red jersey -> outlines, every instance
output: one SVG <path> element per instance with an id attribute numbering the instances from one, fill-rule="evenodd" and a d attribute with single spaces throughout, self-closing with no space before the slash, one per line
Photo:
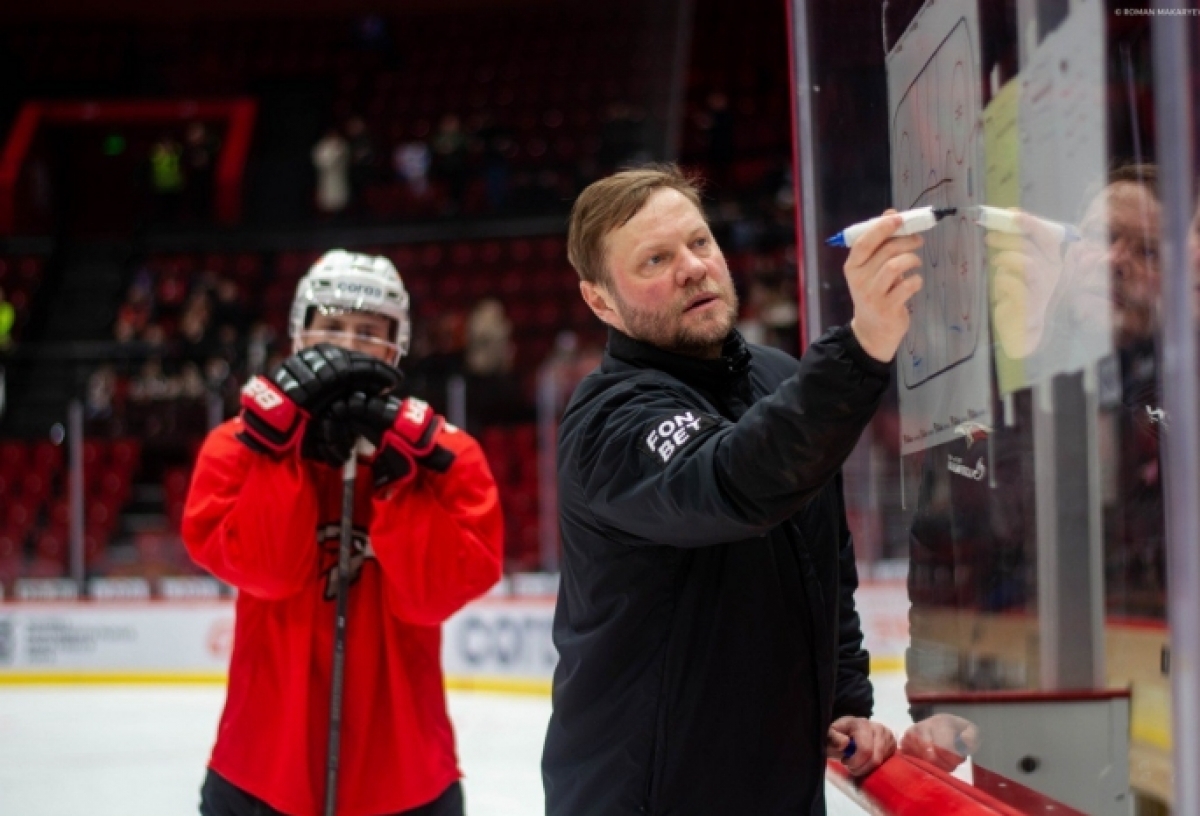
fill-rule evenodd
<path id="1" fill-rule="evenodd" d="M 234 418 L 211 432 L 199 453 L 181 529 L 193 560 L 238 589 L 235 632 L 226 701 L 209 767 L 233 784 L 290 816 L 319 816 L 323 807 L 342 493 L 341 470 L 302 459 L 297 451 L 277 462 L 234 439 L 242 420 Z M 445 474 L 421 468 L 411 484 L 372 490 L 369 465 L 359 463 L 354 514 L 354 553 L 350 582 L 337 812 L 346 816 L 380 816 L 410 809 L 432 801 L 460 776 L 445 701 L 440 655 L 442 621 L 495 583 L 501 575 L 503 526 L 497 488 L 479 445 L 465 433 L 447 425 L 436 441 L 456 456 Z"/>

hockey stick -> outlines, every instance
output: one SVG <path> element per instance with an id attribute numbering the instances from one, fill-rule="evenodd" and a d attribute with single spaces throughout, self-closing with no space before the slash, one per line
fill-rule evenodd
<path id="1" fill-rule="evenodd" d="M 344 683 L 345 649 L 350 566 L 352 549 L 355 484 L 357 461 L 357 450 L 353 450 L 343 467 L 342 476 L 343 488 L 342 509 L 336 590 L 336 611 L 329 711 L 329 726 L 327 746 L 325 816 L 336 816 L 337 789 Z"/>

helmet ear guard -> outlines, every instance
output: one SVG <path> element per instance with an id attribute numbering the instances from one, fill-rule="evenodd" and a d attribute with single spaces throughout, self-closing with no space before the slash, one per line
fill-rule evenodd
<path id="1" fill-rule="evenodd" d="M 393 328 L 391 340 L 398 350 L 400 359 L 408 352 L 411 336 L 411 324 L 409 314 L 409 296 L 396 269 L 386 257 L 347 252 L 339 249 L 327 252 L 315 262 L 298 283 L 290 312 L 289 335 L 294 342 L 306 328 L 312 314 L 321 311 L 361 312 L 381 315 L 389 320 Z"/>

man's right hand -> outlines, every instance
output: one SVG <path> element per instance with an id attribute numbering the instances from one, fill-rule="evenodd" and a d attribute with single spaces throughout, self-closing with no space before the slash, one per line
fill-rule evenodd
<path id="1" fill-rule="evenodd" d="M 891 362 L 910 325 L 909 299 L 921 289 L 923 281 L 919 274 L 906 274 L 920 267 L 921 261 L 915 251 L 925 243 L 920 235 L 892 237 L 902 224 L 900 217 L 882 219 L 855 241 L 844 265 L 844 269 L 854 306 L 851 328 L 860 345 L 870 356 L 882 362 Z M 895 215 L 895 210 L 887 210 L 884 215 Z"/>
<path id="2" fill-rule="evenodd" d="M 900 752 L 929 762 L 950 773 L 979 748 L 980 740 L 976 725 L 963 718 L 945 713 L 939 713 L 916 723 L 905 732 L 900 744 Z"/>
<path id="3" fill-rule="evenodd" d="M 378 394 L 398 386 L 403 378 L 399 370 L 370 356 L 328 344 L 320 344 L 301 350 L 286 360 L 270 378 L 256 376 L 247 383 L 241 397 L 243 429 L 237 437 L 254 450 L 274 456 L 281 456 L 303 438 L 309 419 L 322 411 L 334 400 L 353 391 Z"/>
<path id="4" fill-rule="evenodd" d="M 1023 232 L 1019 235 L 996 231 L 988 231 L 985 241 L 990 250 L 992 322 L 994 333 L 1006 355 L 1013 360 L 1023 359 L 1034 353 L 1041 344 L 1053 314 L 1052 304 L 1059 292 L 1063 269 L 1061 237 L 1038 218 L 1016 211 L 1015 220 Z"/>

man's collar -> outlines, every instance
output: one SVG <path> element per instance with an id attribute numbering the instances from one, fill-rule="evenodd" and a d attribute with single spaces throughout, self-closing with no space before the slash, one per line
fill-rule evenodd
<path id="1" fill-rule="evenodd" d="M 633 338 L 610 326 L 607 352 L 614 358 L 638 367 L 658 369 L 672 375 L 686 383 L 710 388 L 728 386 L 745 375 L 751 365 L 751 353 L 742 335 L 734 328 L 724 341 L 721 357 L 713 359 L 704 359 L 672 352 Z"/>

